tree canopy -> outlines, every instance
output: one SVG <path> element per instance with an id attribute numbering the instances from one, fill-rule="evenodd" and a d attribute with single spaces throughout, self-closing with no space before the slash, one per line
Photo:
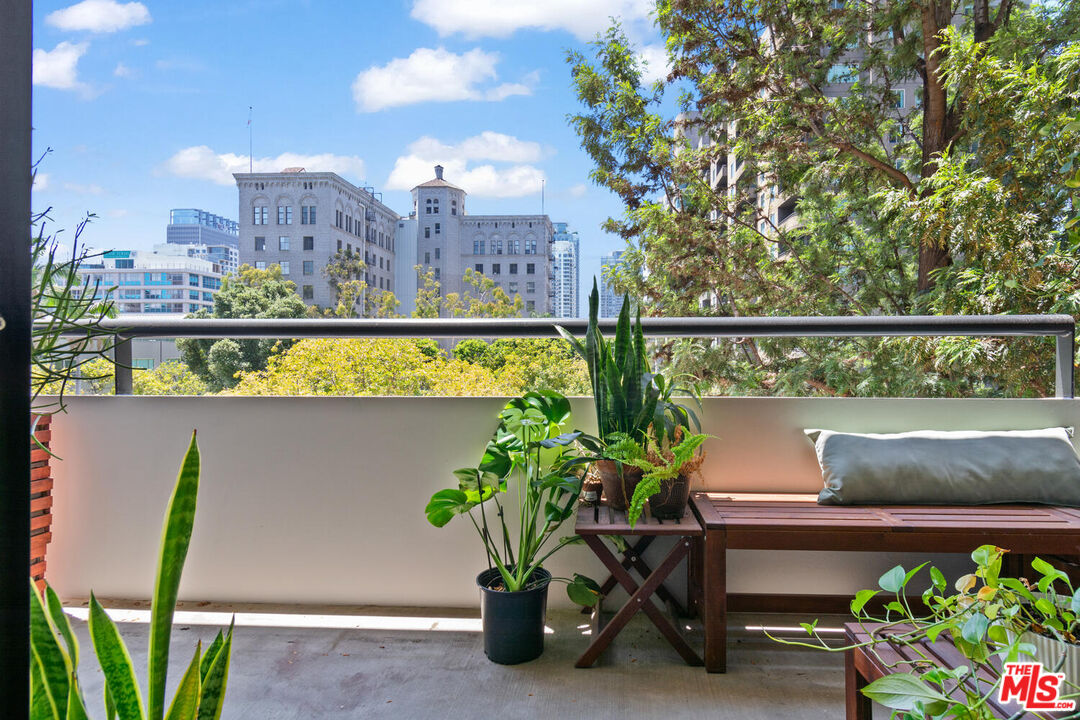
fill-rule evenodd
<path id="1" fill-rule="evenodd" d="M 196 318 L 301 318 L 307 316 L 307 306 L 295 291 L 295 283 L 283 279 L 280 267 L 275 264 L 262 271 L 245 264 L 240 266 L 237 275 L 227 275 L 222 281 L 222 286 L 214 296 L 213 312 L 202 310 L 187 317 Z M 241 340 L 227 339 L 213 340 L 180 338 L 176 342 L 184 363 L 214 391 L 236 385 L 238 372 L 265 369 L 268 357 L 278 348 L 288 347 L 291 342 L 268 339 Z"/>
<path id="2" fill-rule="evenodd" d="M 800 315 L 1077 312 L 1077 246 L 1065 240 L 1064 224 L 1076 210 L 1073 159 L 1080 140 L 1079 4 L 1075 0 L 1042 7 L 1002 0 L 782 3 L 753 0 L 658 0 L 657 19 L 673 68 L 667 79 L 646 87 L 635 51 L 617 25 L 596 40 L 593 57 L 571 52 L 573 86 L 583 107 L 569 119 L 594 162 L 593 181 L 619 195 L 626 211 L 605 226 L 628 241 L 627 261 L 615 284 L 643 298 L 646 311 L 659 314 Z M 1042 341 L 979 339 L 799 339 L 729 343 L 677 342 L 661 349 L 665 360 L 703 377 L 719 391 L 789 394 L 819 393 L 872 395 L 1043 394 L 1053 391 L 1052 350 Z M 765 199 L 784 198 L 798 222 L 785 222 L 765 212 Z M 682 114 L 673 118 L 666 97 L 679 90 Z M 700 147 L 683 139 L 700 134 L 712 141 Z M 901 104 L 899 84 L 917 90 Z"/>

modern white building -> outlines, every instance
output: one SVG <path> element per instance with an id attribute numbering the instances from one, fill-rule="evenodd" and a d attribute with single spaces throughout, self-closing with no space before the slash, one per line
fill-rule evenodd
<path id="1" fill-rule="evenodd" d="M 604 318 L 611 318 L 618 317 L 622 307 L 624 295 L 615 291 L 607 281 L 609 270 L 617 268 L 623 264 L 623 251 L 614 251 L 611 255 L 601 256 L 600 298 L 599 317 Z"/>
<path id="2" fill-rule="evenodd" d="M 468 290 L 463 281 L 466 270 L 471 269 L 494 280 L 511 296 L 520 295 L 524 303 L 523 314 L 527 316 L 551 316 L 555 310 L 554 277 L 551 253 L 554 229 L 548 215 L 469 215 L 466 211 L 466 192 L 443 178 L 443 166 L 435 166 L 435 178 L 413 188 L 413 217 L 415 224 L 417 265 L 434 270 L 443 294 L 462 293 Z"/>
<path id="3" fill-rule="evenodd" d="M 395 291 L 395 240 L 399 215 L 381 202 L 381 194 L 368 187 L 357 187 L 332 172 L 308 172 L 296 166 L 277 173 L 234 173 L 239 192 L 239 258 L 241 263 L 264 269 L 274 264 L 280 265 L 284 278 L 297 284 L 297 291 L 307 304 L 328 308 L 336 306 L 337 300 L 323 270 L 338 250 L 362 253 L 367 267 L 365 280 L 370 289 Z"/>
<path id="4" fill-rule="evenodd" d="M 85 262 L 78 272 L 88 280 L 90 289 L 103 299 L 110 290 L 117 311 L 122 314 L 168 314 L 180 316 L 203 309 L 213 310 L 213 295 L 220 287 L 223 272 L 221 266 L 206 259 L 189 257 L 181 246 L 160 244 L 154 252 L 123 250 L 106 251 L 96 262 Z"/>
<path id="5" fill-rule="evenodd" d="M 580 245 L 577 231 L 570 231 L 566 222 L 556 222 L 554 226 L 552 249 L 554 284 L 554 316 L 576 318 L 580 315 L 579 286 L 580 262 Z"/>
<path id="6" fill-rule="evenodd" d="M 207 259 L 221 266 L 224 274 L 235 273 L 238 267 L 239 258 L 238 249 L 238 237 L 239 227 L 236 221 L 199 209 L 188 208 L 170 210 L 170 221 L 166 231 L 166 242 L 171 245 L 181 245 L 185 247 L 189 256 Z"/>
<path id="7" fill-rule="evenodd" d="M 416 269 L 417 261 L 417 222 L 415 216 L 398 218 L 395 235 L 394 276 L 395 297 L 399 302 L 397 313 L 408 317 L 415 311 L 418 277 Z"/>

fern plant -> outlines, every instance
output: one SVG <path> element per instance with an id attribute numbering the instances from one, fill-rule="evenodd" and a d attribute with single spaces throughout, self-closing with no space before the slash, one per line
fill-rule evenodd
<path id="1" fill-rule="evenodd" d="M 634 527 L 642 512 L 646 501 L 661 491 L 663 482 L 697 471 L 704 459 L 704 454 L 697 451 L 709 436 L 705 434 L 688 434 L 684 426 L 677 426 L 672 433 L 672 445 L 664 449 L 662 439 L 658 441 L 651 426 L 646 434 L 646 443 L 644 447 L 629 436 L 617 434 L 611 438 L 605 453 L 618 462 L 636 467 L 643 471 L 642 479 L 635 488 L 628 509 L 629 526 Z"/>

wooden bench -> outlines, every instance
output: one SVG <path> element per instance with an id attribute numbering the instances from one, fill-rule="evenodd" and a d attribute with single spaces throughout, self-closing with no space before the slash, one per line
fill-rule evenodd
<path id="1" fill-rule="evenodd" d="M 972 507 L 918 506 L 824 506 L 816 504 L 816 495 L 790 494 L 745 494 L 693 492 L 690 503 L 706 534 L 691 555 L 692 603 L 702 616 L 705 634 L 705 668 L 710 672 L 725 672 L 728 599 L 726 588 L 726 551 L 730 549 L 944 553 L 969 553 L 981 544 L 993 544 L 1011 550 L 1005 572 L 1018 575 L 1024 555 L 1058 555 L 1070 560 L 1080 557 L 1080 509 L 1025 505 L 996 505 Z M 829 611 L 818 604 L 786 604 L 772 600 L 749 607 L 744 604 L 738 608 L 762 611 L 810 612 Z M 832 611 L 846 611 L 846 606 Z"/>

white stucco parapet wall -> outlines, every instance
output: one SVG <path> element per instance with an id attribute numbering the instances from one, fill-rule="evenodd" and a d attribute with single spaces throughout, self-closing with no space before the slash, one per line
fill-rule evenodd
<path id="1" fill-rule="evenodd" d="M 198 427 L 203 469 L 195 530 L 181 589 L 181 599 L 233 602 L 474 606 L 479 602 L 473 579 L 485 561 L 472 525 L 460 521 L 438 530 L 427 523 L 423 509 L 432 492 L 453 484 L 452 469 L 476 463 L 504 400 L 497 398 L 72 397 L 68 412 L 53 422 L 54 472 L 54 538 L 48 554 L 48 578 L 63 597 L 86 597 L 92 587 L 103 598 L 146 598 L 151 594 L 161 519 L 192 429 Z M 817 492 L 821 478 L 803 427 L 875 432 L 917 429 L 1016 429 L 1080 424 L 1079 400 L 979 400 L 705 398 L 702 419 L 710 439 L 702 490 Z M 881 572 L 899 561 L 913 566 L 916 557 L 880 554 L 734 551 L 729 556 L 729 592 L 840 593 L 873 586 Z M 548 565 L 557 576 L 579 571 L 601 579 L 606 574 L 584 547 L 572 547 Z M 591 398 L 573 400 L 582 429 L 593 427 Z M 558 587 L 551 594 L 552 605 L 569 604 Z"/>

